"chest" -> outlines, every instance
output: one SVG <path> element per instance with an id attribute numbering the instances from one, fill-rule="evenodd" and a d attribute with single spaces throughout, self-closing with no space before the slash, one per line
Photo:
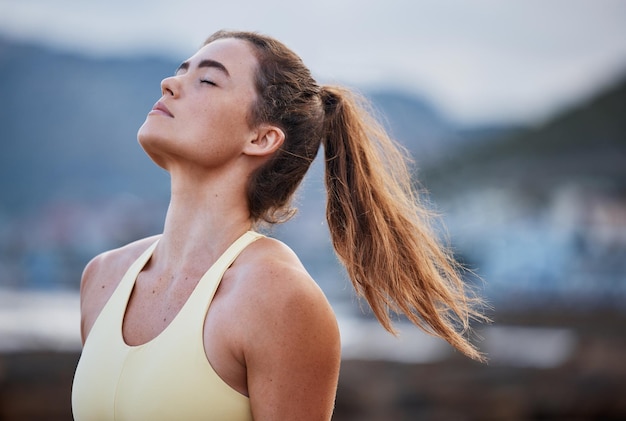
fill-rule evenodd
<path id="1" fill-rule="evenodd" d="M 77 420 L 100 419 L 142 419 L 159 420 L 182 419 L 194 420 L 207 419 L 251 419 L 248 399 L 223 380 L 224 376 L 214 370 L 213 364 L 203 357 L 202 312 L 199 294 L 191 294 L 165 329 L 149 340 L 142 340 L 139 346 L 126 346 L 120 340 L 118 323 L 121 311 L 126 305 L 128 317 L 123 326 L 154 329 L 157 324 L 141 319 L 140 309 L 151 302 L 156 307 L 145 311 L 154 321 L 158 306 L 167 309 L 167 302 L 162 298 L 162 305 L 158 305 L 159 300 L 136 300 L 134 307 L 117 294 L 113 296 L 85 346 L 76 372 L 73 394 L 73 406 Z M 137 293 L 136 298 L 143 297 Z"/>
<path id="2" fill-rule="evenodd" d="M 198 284 L 198 280 L 191 280 L 191 274 L 177 279 L 171 277 L 155 276 L 149 272 L 142 272 L 138 276 L 131 292 L 124 314 L 122 330 L 124 340 L 128 345 L 135 346 L 149 342 L 161 334 L 180 313 L 185 306 Z M 203 313 L 198 313 L 196 317 L 203 317 Z"/>
<path id="3" fill-rule="evenodd" d="M 246 393 L 246 376 L 237 312 L 239 306 L 236 282 L 231 278 L 231 273 L 228 269 L 223 276 L 212 297 L 206 291 L 196 291 L 197 282 L 172 283 L 168 286 L 162 286 L 146 277 L 142 279 L 138 277 L 131 293 L 123 319 L 122 332 L 124 342 L 131 346 L 143 345 L 157 339 L 176 320 L 179 325 L 184 325 L 198 341 L 204 349 L 206 359 L 210 364 L 229 385 L 242 393 Z"/>

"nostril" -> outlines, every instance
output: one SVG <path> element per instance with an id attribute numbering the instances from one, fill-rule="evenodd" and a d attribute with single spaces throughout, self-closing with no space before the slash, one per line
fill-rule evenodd
<path id="1" fill-rule="evenodd" d="M 175 96 L 174 88 L 173 84 L 174 82 L 172 77 L 168 77 L 168 78 L 163 79 L 161 83 L 161 90 L 163 95 Z"/>

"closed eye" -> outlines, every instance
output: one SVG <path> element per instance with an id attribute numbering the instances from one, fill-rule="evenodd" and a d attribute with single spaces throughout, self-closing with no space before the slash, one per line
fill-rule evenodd
<path id="1" fill-rule="evenodd" d="M 215 83 L 212 81 L 204 79 L 201 79 L 200 82 L 203 83 L 208 84 L 213 86 L 217 86 L 216 83 Z"/>

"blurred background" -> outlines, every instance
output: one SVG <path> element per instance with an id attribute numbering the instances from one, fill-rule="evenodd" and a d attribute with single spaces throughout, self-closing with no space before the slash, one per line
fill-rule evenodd
<path id="1" fill-rule="evenodd" d="M 367 96 L 394 137 L 411 151 L 427 202 L 442 215 L 441 237 L 447 238 L 459 260 L 477 274 L 466 279 L 490 302 L 493 325 L 475 325 L 475 341 L 491 360 L 487 365 L 468 361 L 445 344 L 398 320 L 399 339 L 385 333 L 357 300 L 331 249 L 324 217 L 323 164 L 317 160 L 298 195 L 299 214 L 292 221 L 271 231 L 294 249 L 330 299 L 341 325 L 343 357 L 335 420 L 626 420 L 626 1 L 607 0 L 351 1 L 282 2 L 278 1 L 176 1 L 0 0 L 0 420 L 70 420 L 70 385 L 80 349 L 78 290 L 82 268 L 95 254 L 160 231 L 169 197 L 169 177 L 146 157 L 136 141 L 136 132 L 160 94 L 159 83 L 219 28 L 255 30 L 277 37 L 299 53 L 321 83 L 344 83 Z"/>

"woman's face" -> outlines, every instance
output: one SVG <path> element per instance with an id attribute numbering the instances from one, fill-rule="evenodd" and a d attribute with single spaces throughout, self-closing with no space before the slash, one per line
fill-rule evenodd
<path id="1" fill-rule="evenodd" d="M 198 52 L 181 65 L 174 76 L 164 79 L 161 84 L 162 97 L 148 115 L 138 134 L 139 143 L 157 164 L 167 169 L 177 163 L 191 163 L 205 167 L 219 167 L 230 163 L 239 156 L 244 145 L 255 135 L 254 130 L 248 123 L 249 110 L 256 99 L 254 79 L 257 63 L 251 47 L 246 41 L 235 39 L 220 39 L 202 47 Z"/>

